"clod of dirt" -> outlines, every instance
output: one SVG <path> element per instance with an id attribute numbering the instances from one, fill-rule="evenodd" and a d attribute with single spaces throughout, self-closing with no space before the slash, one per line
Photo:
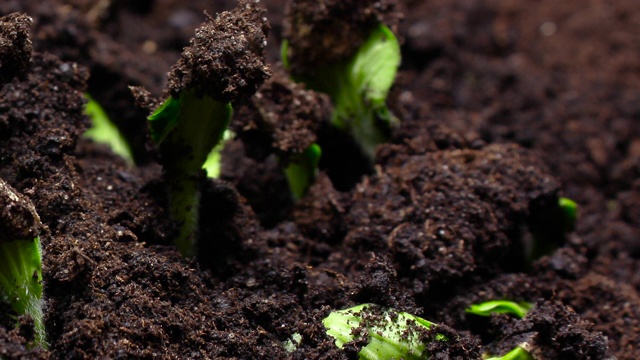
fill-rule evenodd
<path id="1" fill-rule="evenodd" d="M 239 138 L 243 140 L 247 154 L 251 157 L 262 160 L 272 153 L 285 158 L 292 154 L 300 154 L 318 139 L 316 134 L 322 122 L 329 122 L 331 117 L 331 104 L 328 96 L 304 88 L 304 86 L 291 81 L 286 74 L 277 73 L 274 77 L 265 83 L 253 97 L 251 105 L 239 111 L 238 119 L 232 125 Z"/>
<path id="2" fill-rule="evenodd" d="M 345 59 L 354 54 L 367 36 L 370 29 L 378 23 L 383 22 L 391 26 L 397 22 L 398 14 L 394 12 L 396 5 L 396 0 L 377 0 L 355 1 L 333 0 L 292 0 L 288 4 L 284 36 L 289 41 L 288 52 L 292 74 L 312 74 L 317 67 Z"/>
<path id="3" fill-rule="evenodd" d="M 40 219 L 33 205 L 29 199 L 15 190 L 2 179 L 0 177 L 0 243 L 18 240 L 28 240 L 33 239 L 38 236 L 41 226 Z"/>
<path id="4" fill-rule="evenodd" d="M 490 145 L 480 150 L 462 149 L 439 151 L 413 156 L 402 155 L 398 165 L 391 158 L 387 167 L 379 167 L 376 174 L 365 179 L 354 191 L 354 202 L 347 216 L 348 231 L 344 244 L 361 251 L 392 252 L 400 277 L 411 276 L 415 294 L 420 294 L 436 284 L 447 284 L 446 288 L 452 291 L 455 286 L 479 276 L 484 277 L 499 270 L 523 268 L 521 241 L 522 229 L 527 223 L 532 205 L 556 196 L 558 184 L 544 172 L 544 166 L 520 148 L 514 146 Z M 430 301 L 445 294 L 440 288 Z"/>
<path id="5" fill-rule="evenodd" d="M 168 87 L 170 94 L 176 97 L 185 89 L 195 88 L 217 100 L 238 102 L 248 98 L 255 93 L 259 86 L 272 74 L 264 59 L 264 53 L 267 43 L 266 39 L 269 29 L 264 9 L 258 8 L 255 1 L 241 0 L 233 11 L 219 13 L 215 19 L 211 18 L 196 30 L 195 37 L 191 39 L 189 46 L 185 48 L 178 63 L 172 67 L 169 77 Z"/>
<path id="6" fill-rule="evenodd" d="M 559 302 L 551 301 L 537 304 L 524 319 L 511 329 L 515 335 L 524 334 L 528 332 L 533 332 L 531 353 L 537 358 L 546 359 L 591 360 L 604 359 L 608 348 L 606 338 L 599 332 L 593 330 L 593 323 L 584 320 L 569 307 Z"/>
<path id="7" fill-rule="evenodd" d="M 13 77 L 18 76 L 25 72 L 29 65 L 32 52 L 32 47 L 29 35 L 29 30 L 33 20 L 28 15 L 17 13 L 13 13 L 6 16 L 0 17 L 0 85 L 11 80 Z"/>

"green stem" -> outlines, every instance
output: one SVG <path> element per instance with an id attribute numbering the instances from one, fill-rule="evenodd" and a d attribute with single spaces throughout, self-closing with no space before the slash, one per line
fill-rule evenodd
<path id="1" fill-rule="evenodd" d="M 0 291 L 1 299 L 11 305 L 14 311 L 20 315 L 29 315 L 34 321 L 36 343 L 42 347 L 47 347 L 46 334 L 42 307 L 43 303 L 42 268 L 40 242 L 39 237 L 32 240 L 22 240 L 0 243 Z"/>
<path id="2" fill-rule="evenodd" d="M 169 197 L 171 216 L 174 220 L 180 223 L 180 228 L 179 233 L 174 243 L 182 255 L 186 257 L 191 257 L 195 255 L 195 250 L 198 226 L 200 195 L 198 178 L 180 176 L 179 178 L 173 179 L 170 185 Z"/>

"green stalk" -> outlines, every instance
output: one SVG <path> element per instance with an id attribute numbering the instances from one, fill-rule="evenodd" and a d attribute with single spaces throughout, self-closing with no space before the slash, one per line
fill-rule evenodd
<path id="1" fill-rule="evenodd" d="M 155 141 L 160 144 L 165 182 L 167 183 L 171 218 L 180 224 L 179 234 L 173 242 L 184 256 L 191 257 L 195 255 L 198 223 L 198 213 L 200 197 L 200 182 L 203 166 L 210 152 L 220 141 L 231 119 L 232 109 L 230 104 L 215 100 L 207 95 L 199 96 L 195 88 L 187 91 L 183 91 L 178 99 L 171 97 L 149 117 L 152 135 Z"/>
<path id="2" fill-rule="evenodd" d="M 0 243 L 0 298 L 11 305 L 14 311 L 21 315 L 29 315 L 34 321 L 36 344 L 44 348 L 47 346 L 45 328 L 42 308 L 43 302 L 42 269 L 40 240 L 37 236 L 34 240 L 20 240 Z"/>

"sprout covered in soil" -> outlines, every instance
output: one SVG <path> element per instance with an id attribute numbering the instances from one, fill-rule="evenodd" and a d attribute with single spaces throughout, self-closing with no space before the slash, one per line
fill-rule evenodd
<path id="1" fill-rule="evenodd" d="M 334 311 L 322 321 L 327 333 L 335 339 L 335 345 L 341 349 L 348 343 L 354 343 L 362 347 L 358 354 L 360 359 L 366 360 L 415 359 L 428 359 L 426 350 L 430 337 L 437 341 L 448 341 L 447 337 L 438 333 L 433 337 L 430 330 L 435 324 L 419 317 L 392 309 L 385 309 L 372 304 L 363 304 L 344 310 Z"/>
<path id="2" fill-rule="evenodd" d="M 477 304 L 471 304 L 464 312 L 481 316 L 489 316 L 492 314 L 511 314 L 521 318 L 525 317 L 528 312 L 533 306 L 532 304 L 525 302 L 521 302 L 517 303 L 509 300 L 492 300 Z"/>
<path id="3" fill-rule="evenodd" d="M 232 104 L 248 99 L 271 74 L 264 61 L 264 51 L 268 29 L 263 10 L 257 7 L 255 1 L 242 0 L 233 11 L 220 13 L 215 19 L 211 18 L 197 29 L 195 36 L 184 50 L 181 58 L 169 74 L 168 97 L 149 117 L 151 136 L 159 148 L 169 200 L 171 218 L 180 224 L 180 231 L 174 242 L 184 256 L 193 256 L 196 252 L 200 187 L 203 176 L 202 168 L 209 155 L 222 138 L 232 116 Z"/>
<path id="4" fill-rule="evenodd" d="M 35 328 L 35 339 L 38 346 L 46 347 L 46 337 L 42 306 L 43 302 L 42 268 L 41 249 L 39 234 L 42 225 L 33 205 L 28 198 L 20 194 L 3 180 L 0 178 L 0 300 L 10 304 L 15 312 L 21 315 L 28 315 L 33 319 Z"/>
<path id="5" fill-rule="evenodd" d="M 11 80 L 14 76 L 18 76 L 25 72 L 31 62 L 32 44 L 29 35 L 29 30 L 33 20 L 25 14 L 13 13 L 0 18 L 0 85 Z"/>
<path id="6" fill-rule="evenodd" d="M 311 89 L 328 94 L 334 103 L 332 124 L 339 129 L 351 134 L 369 160 L 374 158 L 377 145 L 386 142 L 390 135 L 390 129 L 397 123 L 397 119 L 390 113 L 386 105 L 386 99 L 390 89 L 394 82 L 401 60 L 400 45 L 392 31 L 381 22 L 382 12 L 392 5 L 362 1 L 340 1 L 324 0 L 322 6 L 304 1 L 293 1 L 290 6 L 288 40 L 283 42 L 282 53 L 283 62 L 291 71 L 295 80 L 304 83 Z M 351 15 L 347 19 L 344 14 Z"/>

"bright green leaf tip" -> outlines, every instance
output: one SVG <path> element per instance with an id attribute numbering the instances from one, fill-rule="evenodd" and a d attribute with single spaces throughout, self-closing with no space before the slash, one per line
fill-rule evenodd
<path id="1" fill-rule="evenodd" d="M 291 156 L 287 165 L 284 170 L 293 198 L 296 201 L 302 198 L 313 182 L 318 172 L 318 166 L 322 152 L 320 146 L 314 142 L 301 154 Z"/>
<path id="2" fill-rule="evenodd" d="M 521 302 L 517 303 L 509 300 L 491 300 L 483 303 L 470 305 L 465 311 L 468 313 L 483 316 L 489 316 L 492 314 L 511 314 L 521 318 L 525 317 L 528 312 L 533 306 L 532 304 L 525 302 Z"/>
<path id="3" fill-rule="evenodd" d="M 345 344 L 354 341 L 362 340 L 362 336 L 367 336 L 368 344 L 362 348 L 358 355 L 361 360 L 379 360 L 402 359 L 409 360 L 428 359 L 428 355 L 425 350 L 427 345 L 422 341 L 423 334 L 422 330 L 428 330 L 435 324 L 413 315 L 391 309 L 380 308 L 372 304 L 363 304 L 345 310 L 333 311 L 323 321 L 327 334 L 334 338 L 337 347 L 343 348 Z M 436 341 L 447 341 L 446 335 L 436 334 Z"/>
<path id="4" fill-rule="evenodd" d="M 576 202 L 568 198 L 560 197 L 558 202 L 559 206 L 563 213 L 565 225 L 565 231 L 571 231 L 575 226 L 578 214 L 578 206 Z"/>
<path id="5" fill-rule="evenodd" d="M 167 100 L 160 105 L 148 118 L 151 136 L 153 140 L 156 144 L 160 144 L 173 129 L 174 129 L 178 122 L 180 110 L 180 100 L 170 96 Z"/>
<path id="6" fill-rule="evenodd" d="M 535 360 L 531 354 L 526 350 L 519 346 L 512 350 L 508 353 L 501 357 L 490 357 L 484 359 L 486 360 Z"/>
<path id="7" fill-rule="evenodd" d="M 11 305 L 14 311 L 21 315 L 29 315 L 34 321 L 36 343 L 45 349 L 47 345 L 45 328 L 42 307 L 43 297 L 41 252 L 40 239 L 36 238 L 32 240 L 19 240 L 0 243 L 0 299 Z"/>
<path id="8" fill-rule="evenodd" d="M 235 134 L 232 130 L 228 129 L 223 133 L 222 141 L 215 146 L 208 155 L 206 160 L 202 167 L 206 172 L 208 178 L 212 178 L 216 179 L 220 177 L 222 168 L 222 151 L 224 147 L 227 142 L 235 137 Z"/>
<path id="9" fill-rule="evenodd" d="M 114 153 L 123 158 L 129 165 L 133 165 L 134 161 L 131 149 L 127 141 L 117 127 L 110 119 L 99 103 L 92 98 L 89 94 L 85 94 L 85 97 L 88 101 L 85 108 L 85 114 L 91 118 L 91 127 L 85 132 L 83 136 L 92 140 L 97 143 L 108 145 Z"/>

